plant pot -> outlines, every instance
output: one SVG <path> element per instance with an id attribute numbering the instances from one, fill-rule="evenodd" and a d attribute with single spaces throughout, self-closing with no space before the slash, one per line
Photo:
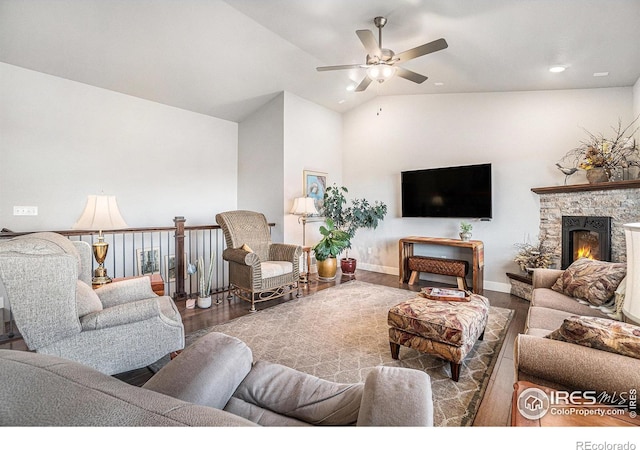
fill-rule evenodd
<path id="1" fill-rule="evenodd" d="M 205 309 L 211 307 L 212 303 L 211 295 L 206 297 L 198 297 L 197 303 L 197 307 Z"/>
<path id="2" fill-rule="evenodd" d="M 609 180 L 609 174 L 607 170 L 603 167 L 596 167 L 586 171 L 586 178 L 590 184 L 608 182 Z"/>
<path id="3" fill-rule="evenodd" d="M 464 241 L 468 241 L 471 239 L 472 235 L 472 233 L 468 232 L 460 232 L 459 235 L 461 240 Z"/>
<path id="4" fill-rule="evenodd" d="M 318 272 L 318 276 L 320 280 L 331 280 L 335 279 L 336 274 L 337 270 L 337 259 L 334 257 L 330 257 L 322 261 L 318 260 L 317 262 Z"/>
<path id="5" fill-rule="evenodd" d="M 354 258 L 343 258 L 340 260 L 341 264 L 341 270 L 343 274 L 347 275 L 351 275 L 355 274 L 356 268 L 356 259 Z"/>

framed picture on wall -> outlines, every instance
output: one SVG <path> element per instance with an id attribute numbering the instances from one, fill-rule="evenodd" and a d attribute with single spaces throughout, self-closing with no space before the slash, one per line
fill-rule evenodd
<path id="1" fill-rule="evenodd" d="M 160 273 L 160 249 L 157 247 L 149 249 L 136 249 L 137 257 L 137 267 L 138 275 L 148 275 L 153 274 Z"/>
<path id="2" fill-rule="evenodd" d="M 327 173 L 305 170 L 303 173 L 303 188 L 304 196 L 313 198 L 316 209 L 320 212 L 321 216 L 323 213 L 323 200 L 327 185 Z"/>
<path id="3" fill-rule="evenodd" d="M 166 255 L 164 258 L 164 270 L 165 276 L 168 282 L 175 282 L 176 266 L 175 255 Z M 185 252 L 184 257 L 184 262 L 185 260 L 183 278 L 186 279 L 187 277 L 187 255 Z"/>

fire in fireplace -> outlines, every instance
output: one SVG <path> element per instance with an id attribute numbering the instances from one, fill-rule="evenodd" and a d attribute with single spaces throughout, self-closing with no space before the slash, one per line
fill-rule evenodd
<path id="1" fill-rule="evenodd" d="M 566 269 L 573 261 L 584 257 L 596 260 L 607 261 L 611 261 L 611 217 L 585 216 L 562 216 L 562 250 L 561 259 L 562 269 Z"/>

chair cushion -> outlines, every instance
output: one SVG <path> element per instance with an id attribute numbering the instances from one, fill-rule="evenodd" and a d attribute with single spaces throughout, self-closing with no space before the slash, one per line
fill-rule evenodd
<path id="1" fill-rule="evenodd" d="M 600 306 L 610 301 L 613 296 L 615 291 L 626 274 L 626 263 L 615 263 L 593 260 L 586 258 L 582 258 L 575 261 L 565 270 L 552 287 L 552 290 L 562 293 L 569 296 L 584 300 L 596 306 Z"/>
<path id="2" fill-rule="evenodd" d="M 102 310 L 103 306 L 98 296 L 95 292 L 92 287 L 79 280 L 76 283 L 76 300 L 78 312 L 78 316 L 82 317 L 88 314 Z"/>
<path id="3" fill-rule="evenodd" d="M 293 272 L 293 266 L 292 262 L 284 261 L 265 261 L 261 263 L 262 277 L 264 279 L 282 275 Z"/>
<path id="4" fill-rule="evenodd" d="M 558 340 L 635 358 L 640 360 L 640 327 L 614 320 L 583 316 L 569 316 L 559 328 L 548 335 L 549 339 Z"/>

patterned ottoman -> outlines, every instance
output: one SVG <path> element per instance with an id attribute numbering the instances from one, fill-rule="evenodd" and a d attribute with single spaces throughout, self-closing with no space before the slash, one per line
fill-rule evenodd
<path id="1" fill-rule="evenodd" d="M 489 302 L 487 298 L 476 294 L 472 294 L 469 302 L 454 302 L 435 300 L 418 297 L 396 305 L 389 310 L 388 317 L 390 346 L 393 359 L 398 359 L 400 346 L 405 346 L 426 353 L 440 357 L 450 362 L 452 380 L 458 381 L 461 363 L 479 338 L 482 341 L 488 317 Z"/>

